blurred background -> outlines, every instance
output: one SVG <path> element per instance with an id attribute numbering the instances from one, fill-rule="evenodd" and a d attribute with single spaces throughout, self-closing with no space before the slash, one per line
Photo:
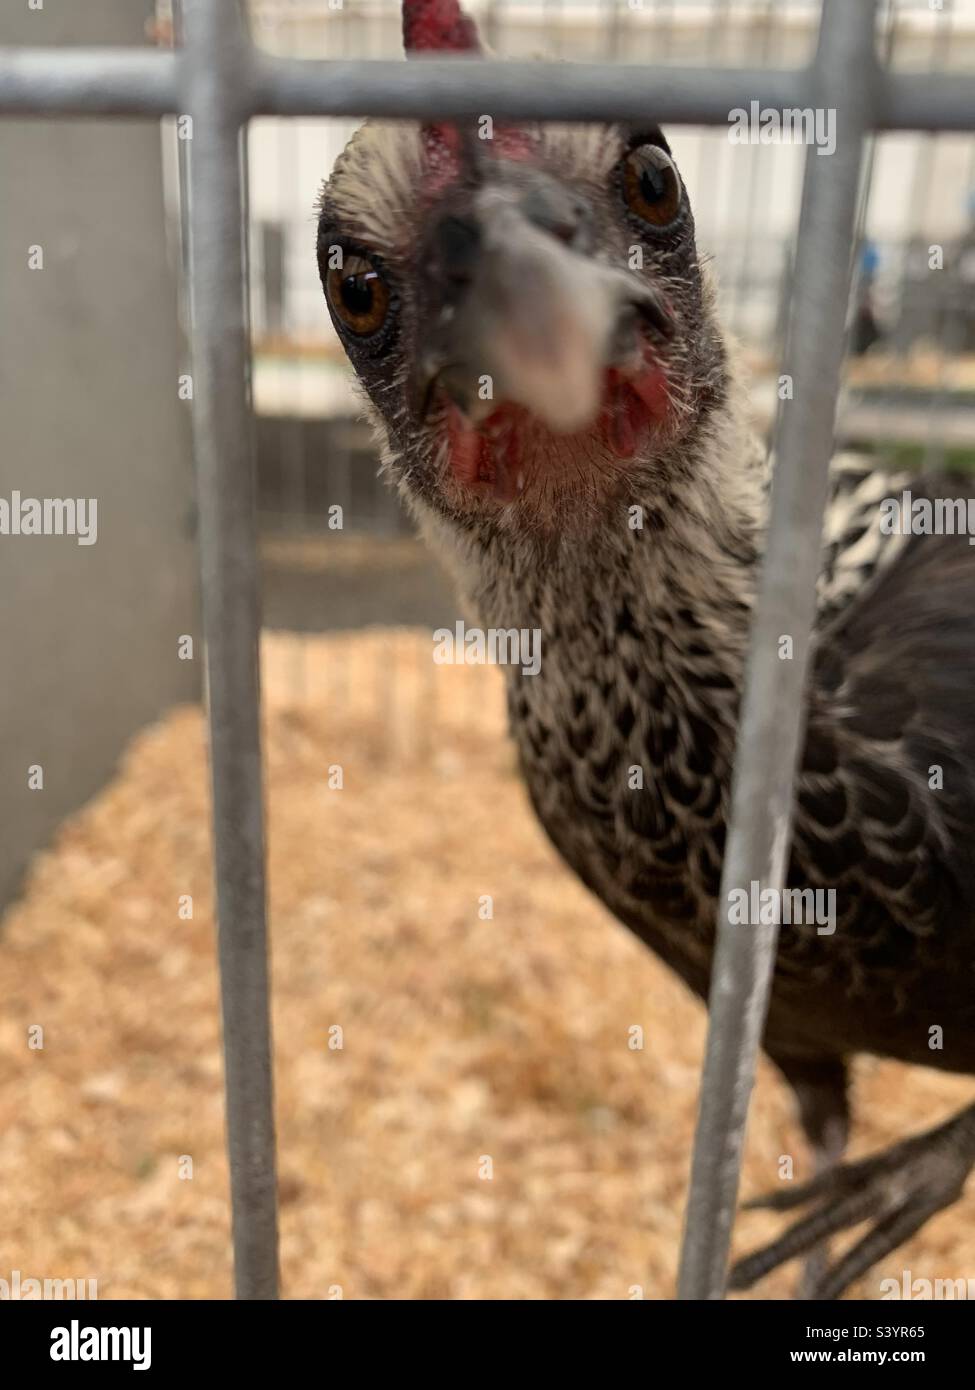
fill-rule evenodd
<path id="1" fill-rule="evenodd" d="M 448 582 L 376 475 L 376 451 L 322 299 L 314 253 L 316 195 L 355 123 L 265 117 L 249 127 L 247 236 L 264 614 L 271 899 L 285 1292 L 316 1297 L 542 1297 L 671 1296 L 703 1033 L 701 1010 L 563 872 L 528 812 L 505 740 L 497 671 L 433 666 L 429 633 L 460 616 Z M 99 1278 L 103 1296 L 224 1296 L 229 1290 L 219 1029 L 214 968 L 192 463 L 188 424 L 183 156 L 177 121 L 0 121 L 0 183 L 13 190 L 0 232 L 5 298 L 0 386 L 0 495 L 99 497 L 99 543 L 83 549 L 62 538 L 5 537 L 0 544 L 0 722 L 0 907 L 10 904 L 0 929 L 0 1271 Z M 874 139 L 863 193 L 838 444 L 916 468 L 975 464 L 975 135 L 906 135 Z M 793 145 L 736 146 L 722 129 L 678 128 L 668 133 L 695 211 L 699 245 L 715 264 L 724 319 L 745 347 L 757 429 L 769 434 L 787 309 L 805 149 Z M 799 68 L 815 47 L 819 0 L 469 0 L 489 44 L 500 56 Z M 400 57 L 400 7 L 387 0 L 249 0 L 255 42 L 289 58 Z M 42 10 L 0 16 L 0 44 L 171 44 L 178 20 L 168 0 L 47 0 Z M 878 44 L 896 69 L 975 72 L 975 0 L 881 3 Z M 968 1094 L 956 1080 L 865 1062 L 858 1152 L 930 1124 Z M 806 1162 L 782 1089 L 764 1072 L 751 1125 L 745 1186 L 770 1186 L 783 1152 Z M 891 1260 L 930 1278 L 975 1276 L 975 1240 L 949 1214 Z M 752 1245 L 773 1227 L 756 1213 L 742 1230 Z M 756 1292 L 782 1296 L 792 1285 L 788 1270 Z M 44 1049 L 27 1051 L 26 1029 L 45 1026 Z M 632 1024 L 647 1031 L 642 1052 L 626 1045 Z M 28 248 L 41 245 L 44 270 L 27 271 Z M 495 1156 L 496 1179 L 478 1177 L 482 1155 Z M 176 1176 L 183 1155 L 195 1158 L 192 1182 Z M 345 769 L 341 795 L 327 785 L 334 764 Z M 494 897 L 494 919 L 477 915 L 482 894 Z"/>

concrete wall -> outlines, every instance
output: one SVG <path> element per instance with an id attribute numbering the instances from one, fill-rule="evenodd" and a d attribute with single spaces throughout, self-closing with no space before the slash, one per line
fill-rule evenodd
<path id="1" fill-rule="evenodd" d="M 15 892 L 30 853 L 47 842 L 60 820 L 104 784 L 130 735 L 176 702 L 198 697 L 201 670 L 188 405 L 177 398 L 180 351 L 174 272 L 164 226 L 158 121 L 0 121 L 0 480 L 0 498 L 97 498 L 97 542 L 81 546 L 69 535 L 0 535 L 0 905 Z M 0 8 L 0 45 L 145 44 L 150 0 L 46 0 L 41 11 L 7 0 Z M 179 661 L 176 640 L 183 633 L 194 635 L 195 661 Z M 28 766 L 43 766 L 43 791 L 28 788 Z M 27 268 L 32 245 L 43 249 L 43 269 Z"/>

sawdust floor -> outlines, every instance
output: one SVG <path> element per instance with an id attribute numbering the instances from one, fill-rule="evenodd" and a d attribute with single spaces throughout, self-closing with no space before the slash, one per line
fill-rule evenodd
<path id="1" fill-rule="evenodd" d="M 563 870 L 533 820 L 502 735 L 501 686 L 494 670 L 432 667 L 429 638 L 407 632 L 265 642 L 270 875 L 283 1284 L 287 1296 L 375 1298 L 627 1298 L 636 1284 L 651 1298 L 669 1298 L 673 1287 L 703 1034 L 703 1010 Z M 0 1276 L 97 1278 L 101 1297 L 225 1298 L 231 1287 L 203 722 L 198 710 L 182 708 L 134 741 L 114 782 L 63 828 L 53 849 L 37 858 L 24 898 L 8 912 L 0 951 Z M 969 1081 L 869 1061 L 858 1071 L 856 1153 L 889 1143 L 950 1113 L 971 1097 Z M 877 1297 L 880 1278 L 975 1276 L 974 1193 L 866 1279 L 856 1292 Z M 807 1163 L 784 1088 L 764 1065 L 751 1118 L 744 1186 L 751 1193 L 777 1184 L 780 1155 L 794 1154 L 797 1178 Z M 778 1230 L 778 1217 L 744 1213 L 736 1243 L 743 1250 Z M 755 1296 L 787 1296 L 795 1268 L 769 1278 Z M 44 1050 L 27 1048 L 29 1026 L 43 1025 Z M 344 789 L 328 789 L 328 767 L 342 764 Z M 644 1050 L 628 1047 L 631 1026 L 644 1028 Z M 178 916 L 182 894 L 193 895 L 193 920 Z M 482 894 L 493 896 L 493 920 L 478 917 Z M 192 1157 L 192 1181 L 179 1178 L 180 1156 Z"/>

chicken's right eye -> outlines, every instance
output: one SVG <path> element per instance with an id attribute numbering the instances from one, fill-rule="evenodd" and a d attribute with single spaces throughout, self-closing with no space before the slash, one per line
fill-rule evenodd
<path id="1" fill-rule="evenodd" d="M 343 327 L 356 337 L 371 337 L 382 329 L 389 313 L 391 296 L 388 285 L 380 272 L 370 260 L 360 255 L 345 255 L 342 267 L 330 268 L 327 275 L 326 290 L 331 308 Z"/>

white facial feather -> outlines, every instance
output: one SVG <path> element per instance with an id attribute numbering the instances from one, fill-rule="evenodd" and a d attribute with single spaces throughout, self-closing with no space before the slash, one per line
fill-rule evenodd
<path id="1" fill-rule="evenodd" d="M 418 123 L 390 123 L 367 121 L 360 127 L 341 154 L 322 192 L 345 234 L 362 240 L 368 248 L 391 259 L 404 253 L 415 230 L 424 168 L 423 129 Z M 574 180 L 601 193 L 619 156 L 624 137 L 618 127 L 602 124 L 579 126 L 552 124 L 531 128 L 537 140 L 535 163 L 561 173 L 571 169 Z"/>
<path id="2" fill-rule="evenodd" d="M 369 121 L 360 127 L 337 161 L 322 196 L 333 210 L 344 233 L 362 240 L 368 248 L 388 257 L 402 251 L 415 222 L 417 194 L 423 167 L 420 127 L 413 123 L 394 124 Z"/>

